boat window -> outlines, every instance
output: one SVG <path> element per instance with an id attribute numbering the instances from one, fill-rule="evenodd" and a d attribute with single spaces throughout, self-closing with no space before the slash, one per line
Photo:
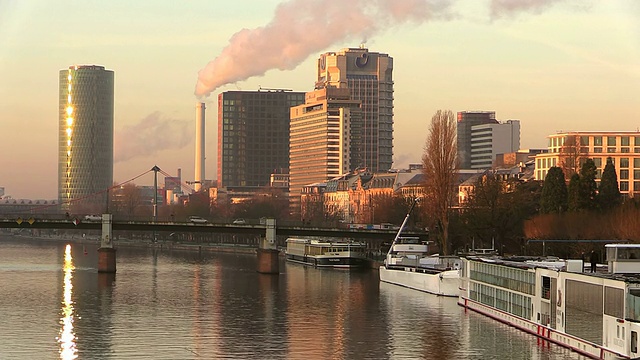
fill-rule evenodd
<path id="1" fill-rule="evenodd" d="M 607 315 L 613 316 L 617 318 L 624 318 L 624 290 L 607 286 L 605 286 L 604 297 L 604 313 Z"/>
<path id="2" fill-rule="evenodd" d="M 626 309 L 626 318 L 631 319 L 636 321 L 640 320 L 640 288 L 631 288 L 627 294 Z"/>
<path id="3" fill-rule="evenodd" d="M 636 353 L 637 351 L 637 337 L 638 339 L 637 332 L 635 331 L 631 331 L 631 352 Z"/>
<path id="4" fill-rule="evenodd" d="M 551 283 L 550 278 L 546 276 L 542 276 L 542 298 L 546 299 L 550 299 L 550 293 Z"/>

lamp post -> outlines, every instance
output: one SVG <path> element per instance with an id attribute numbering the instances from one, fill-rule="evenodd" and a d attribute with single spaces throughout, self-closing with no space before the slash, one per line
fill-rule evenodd
<path id="1" fill-rule="evenodd" d="M 154 171 L 154 185 L 153 206 L 153 220 L 154 224 L 157 222 L 157 196 L 158 190 L 157 175 L 159 170 L 160 172 L 160 168 L 156 165 L 150 170 Z M 157 242 L 157 234 L 154 225 L 153 237 L 153 243 Z"/>

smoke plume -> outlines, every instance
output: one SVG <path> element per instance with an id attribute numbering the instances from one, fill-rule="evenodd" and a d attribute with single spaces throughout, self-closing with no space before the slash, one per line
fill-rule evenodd
<path id="1" fill-rule="evenodd" d="M 291 0 L 279 5 L 271 22 L 265 26 L 254 29 L 243 29 L 233 35 L 220 55 L 210 62 L 199 72 L 195 92 L 196 96 L 200 98 L 208 96 L 216 89 L 226 84 L 233 83 L 264 74 L 270 69 L 291 70 L 312 54 L 321 51 L 334 44 L 349 39 L 363 39 L 396 25 L 407 23 L 419 24 L 430 20 L 450 17 L 450 0 Z"/>
<path id="2" fill-rule="evenodd" d="M 188 144 L 192 141 L 189 131 L 191 122 L 165 118 L 158 112 L 154 112 L 149 115 L 136 124 L 124 127 L 119 131 L 115 133 L 114 140 L 114 161 L 116 162 L 128 160 L 134 157 L 152 155 L 162 150 L 169 149 L 180 149 Z"/>
<path id="3" fill-rule="evenodd" d="M 511 16 L 515 13 L 522 12 L 540 13 L 557 3 L 563 2 L 567 0 L 491 0 L 490 11 L 492 19 Z"/>
<path id="4" fill-rule="evenodd" d="M 290 0 L 277 6 L 273 19 L 266 26 L 253 29 L 243 29 L 234 34 L 221 54 L 199 71 L 195 94 L 199 99 L 208 96 L 219 87 L 265 74 L 270 69 L 292 70 L 310 55 L 345 40 L 357 40 L 366 39 L 391 27 L 405 23 L 418 24 L 437 19 L 449 20 L 454 17 L 453 0 Z M 492 19 L 512 16 L 520 12 L 540 13 L 556 4 L 568 0 L 490 0 L 489 8 Z"/>

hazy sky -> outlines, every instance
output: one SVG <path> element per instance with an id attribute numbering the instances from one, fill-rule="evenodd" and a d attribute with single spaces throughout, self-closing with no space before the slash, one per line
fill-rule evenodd
<path id="1" fill-rule="evenodd" d="M 395 105 L 394 132 L 394 167 L 401 168 L 420 161 L 430 119 L 438 109 L 463 110 L 494 110 L 499 120 L 521 119 L 521 148 L 546 148 L 546 136 L 561 130 L 638 130 L 640 124 L 640 2 L 636 0 L 577 0 L 573 1 L 497 0 L 350 0 L 332 0 L 137 1 L 36 1 L 0 0 L 0 185 L 12 198 L 53 199 L 57 198 L 58 71 L 74 64 L 98 64 L 115 71 L 115 153 L 114 180 L 121 183 L 157 166 L 174 176 L 181 167 L 184 180 L 194 180 L 195 91 L 200 69 L 211 74 L 224 66 L 239 64 L 253 76 L 242 81 L 242 74 L 217 81 L 237 81 L 215 89 L 207 99 L 206 179 L 216 177 L 217 93 L 229 90 L 256 90 L 260 87 L 312 91 L 315 80 L 315 63 L 319 53 L 357 46 L 364 40 L 370 51 L 387 53 L 394 58 Z M 150 173 L 135 182 L 147 186 L 154 182 Z M 256 50 L 270 54 L 258 57 Z M 380 20 L 381 26 L 370 20 Z"/>

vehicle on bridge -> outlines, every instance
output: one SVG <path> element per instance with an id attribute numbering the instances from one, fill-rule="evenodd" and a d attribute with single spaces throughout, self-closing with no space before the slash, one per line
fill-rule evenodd
<path id="1" fill-rule="evenodd" d="M 246 223 L 246 221 L 242 218 L 238 218 L 233 221 L 233 224 L 238 225 L 245 225 Z"/>
<path id="2" fill-rule="evenodd" d="M 102 216 L 93 214 L 89 215 L 85 215 L 83 219 L 84 221 L 95 222 L 102 221 Z"/>
<path id="3" fill-rule="evenodd" d="M 204 224 L 208 223 L 208 220 L 205 219 L 201 217 L 197 216 L 191 216 L 188 218 L 189 222 L 193 223 Z"/>

